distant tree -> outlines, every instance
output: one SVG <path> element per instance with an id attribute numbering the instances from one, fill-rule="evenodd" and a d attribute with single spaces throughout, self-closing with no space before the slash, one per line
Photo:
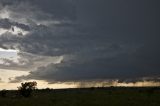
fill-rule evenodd
<path id="1" fill-rule="evenodd" d="M 21 83 L 21 85 L 22 86 L 18 87 L 18 90 L 22 96 L 27 97 L 31 96 L 32 91 L 36 89 L 37 83 L 38 82 L 32 81 L 34 82 L 29 82 Z"/>
<path id="2" fill-rule="evenodd" d="M 49 88 L 44 89 L 50 91 L 52 89 Z"/>
<path id="3" fill-rule="evenodd" d="M 7 91 L 5 89 L 0 92 L 2 97 L 6 97 Z"/>

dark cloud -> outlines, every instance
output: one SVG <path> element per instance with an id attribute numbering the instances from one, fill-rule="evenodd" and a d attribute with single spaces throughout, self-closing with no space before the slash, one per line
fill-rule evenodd
<path id="1" fill-rule="evenodd" d="M 153 63 L 151 65 L 144 61 L 139 62 L 139 58 L 134 59 L 134 55 L 124 53 L 124 54 L 109 58 L 101 58 L 89 60 L 84 60 L 80 59 L 76 61 L 71 60 L 66 62 L 63 62 L 59 64 L 55 65 L 56 64 L 51 64 L 46 67 L 41 67 L 39 68 L 35 71 L 30 72 L 30 74 L 26 76 L 18 77 L 17 76 L 16 80 L 19 81 L 23 79 L 27 79 L 26 80 L 30 79 L 45 80 L 51 82 L 73 82 L 71 81 L 77 82 L 86 81 L 103 80 L 107 79 L 116 80 L 120 80 L 120 82 L 133 82 L 146 80 L 144 81 L 150 81 L 154 80 L 155 81 L 160 81 L 158 80 L 159 76 L 159 71 L 160 67 Z M 150 77 L 151 78 L 142 79 L 146 77 Z"/>
<path id="2" fill-rule="evenodd" d="M 74 3 L 72 2 L 69 1 L 71 0 L 46 0 L 48 1 L 40 0 L 32 0 L 30 1 L 37 5 L 43 10 L 51 14 L 53 14 L 53 17 L 57 19 L 73 19 L 73 21 L 76 17 L 76 8 Z"/>
<path id="3" fill-rule="evenodd" d="M 159 6 L 160 2 L 157 0 L 149 1 L 151 0 L 134 0 L 130 1 L 124 0 L 103 0 L 99 1 L 87 0 L 76 0 L 78 1 L 64 0 L 61 1 L 57 0 L 34 0 L 32 1 L 28 0 L 29 4 L 33 4 L 32 9 L 24 5 L 24 9 L 20 10 L 21 6 L 14 10 L 14 13 L 20 11 L 20 14 L 11 16 L 17 19 L 14 23 L 14 25 L 24 29 L 28 26 L 30 28 L 29 33 L 23 37 L 12 36 L 12 34 L 5 34 L 1 36 L 0 45 L 4 48 L 12 48 L 17 49 L 23 52 L 31 53 L 35 55 L 50 56 L 52 57 L 57 56 L 64 56 L 63 62 L 58 64 L 52 64 L 37 68 L 37 70 L 32 70 L 28 76 L 17 77 L 16 80 L 25 79 L 34 79 L 45 80 L 49 82 L 57 81 L 57 82 L 90 80 L 103 79 L 116 79 L 125 80 L 130 79 L 134 80 L 145 77 L 156 77 L 160 75 L 159 69 L 160 69 L 159 55 L 160 51 L 159 47 L 160 43 L 158 42 L 160 31 L 159 32 L 160 25 L 159 20 L 160 16 L 159 11 Z M 11 23 L 6 19 L 1 21 L 0 24 L 3 28 L 9 28 Z M 24 14 L 25 8 L 35 11 L 33 12 L 27 12 L 32 16 L 26 18 Z M 23 19 L 29 20 L 27 26 L 22 22 L 17 22 L 19 16 Z M 11 9 L 15 7 L 11 5 Z M 54 24 L 47 24 L 52 22 Z M 9 6 L 11 4 L 5 4 Z"/>
<path id="4" fill-rule="evenodd" d="M 19 23 L 17 22 L 13 22 L 10 20 L 6 18 L 7 19 L 0 19 L 0 28 L 9 29 L 13 26 L 19 27 L 20 28 L 26 31 L 29 31 L 30 29 L 30 27 L 24 24 Z"/>

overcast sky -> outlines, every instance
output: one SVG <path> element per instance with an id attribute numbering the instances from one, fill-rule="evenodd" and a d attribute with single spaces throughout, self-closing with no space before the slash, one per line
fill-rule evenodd
<path id="1" fill-rule="evenodd" d="M 55 83 L 74 82 L 115 80 L 121 82 L 132 82 L 146 80 L 159 82 L 160 78 L 160 41 L 159 43 L 160 35 L 160 10 L 160 0 L 0 0 L 0 69 L 5 69 L 7 74 L 9 70 L 23 72 L 27 72 L 27 75 L 19 74 L 15 75 L 11 78 L 8 78 L 9 83 L 13 83 L 20 82 L 24 80 L 41 80 L 50 83 Z M 0 79 L 3 80 L 2 74 L 0 74 Z"/>

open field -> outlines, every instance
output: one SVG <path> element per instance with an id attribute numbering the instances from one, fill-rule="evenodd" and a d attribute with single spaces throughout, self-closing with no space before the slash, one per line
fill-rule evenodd
<path id="1" fill-rule="evenodd" d="M 17 91 L 7 91 L 6 97 L 0 97 L 0 106 L 160 106 L 160 88 L 119 88 L 112 87 L 108 88 L 98 88 L 78 89 L 70 89 L 52 90 L 48 89 L 44 90 L 37 90 L 33 92 L 32 96 L 27 98 L 17 95 Z"/>

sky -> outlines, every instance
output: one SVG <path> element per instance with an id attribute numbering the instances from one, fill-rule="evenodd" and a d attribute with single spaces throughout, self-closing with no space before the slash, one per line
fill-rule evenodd
<path id="1" fill-rule="evenodd" d="M 17 89 L 17 87 L 21 82 L 30 81 L 38 81 L 38 88 L 73 88 L 80 87 L 103 86 L 160 86 L 160 50 L 159 46 L 160 32 L 160 11 L 160 1 L 158 0 L 0 0 L 0 89 Z"/>

